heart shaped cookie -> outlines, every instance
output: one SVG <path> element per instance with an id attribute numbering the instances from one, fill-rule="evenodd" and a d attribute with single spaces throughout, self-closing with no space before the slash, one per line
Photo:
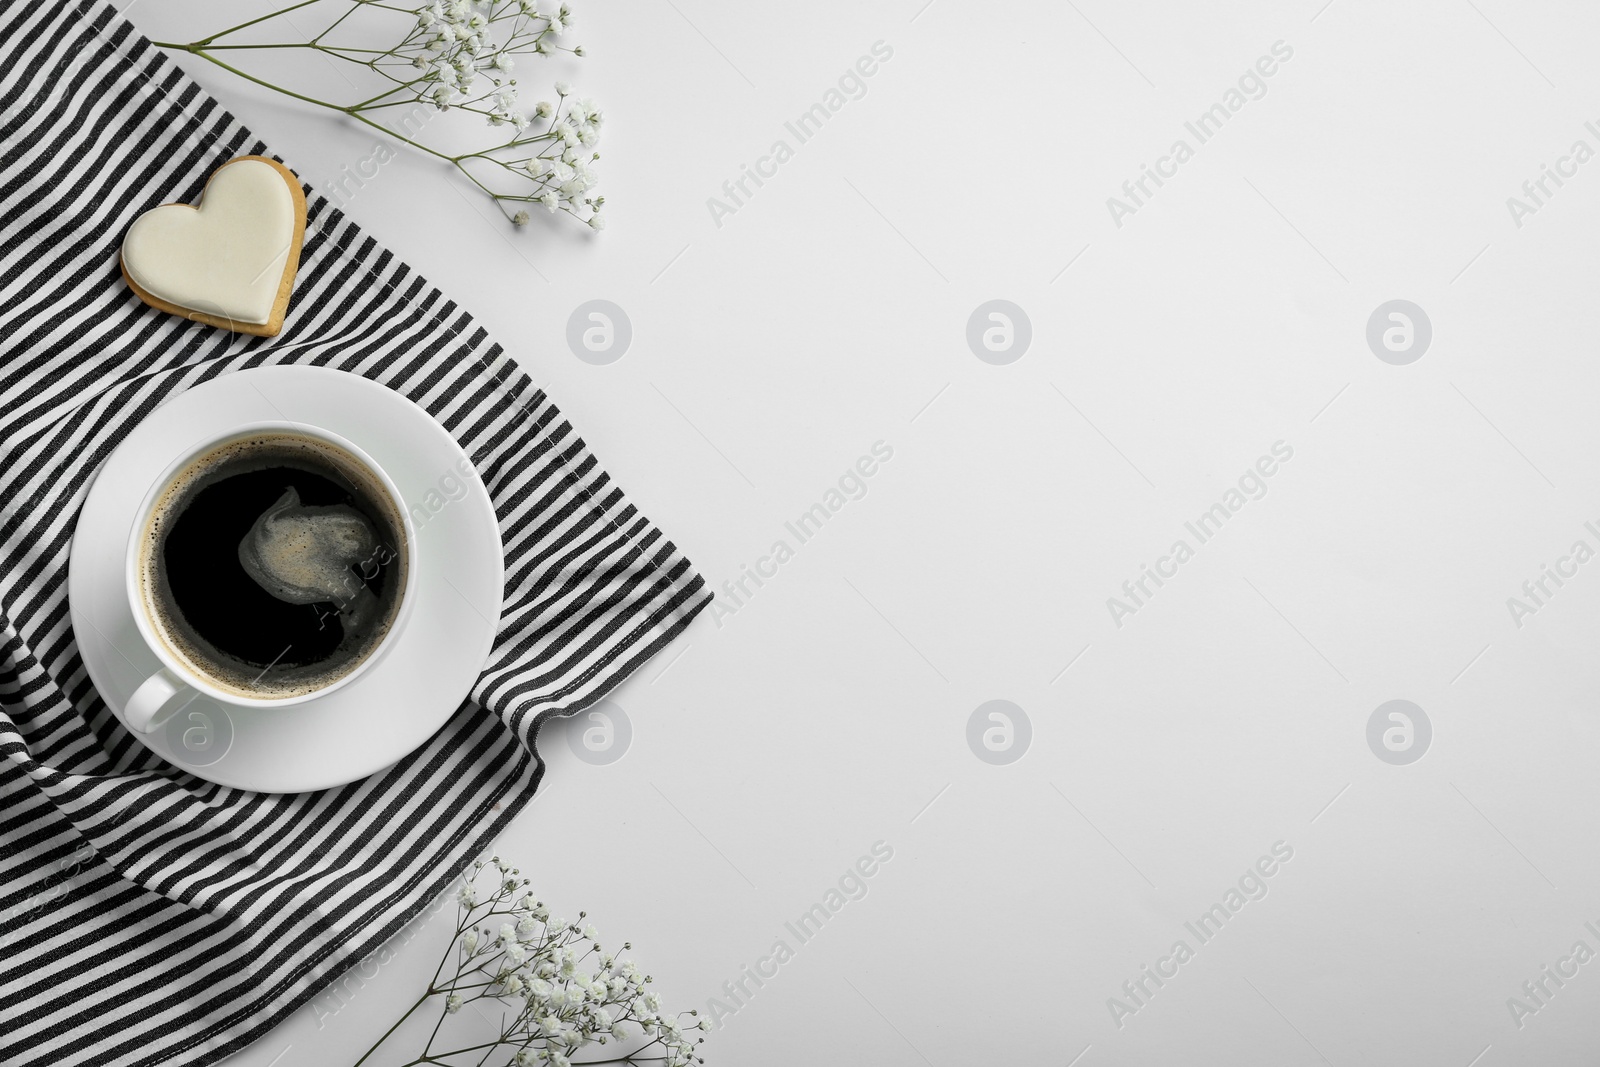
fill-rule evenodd
<path id="1" fill-rule="evenodd" d="M 200 205 L 166 204 L 143 213 L 129 228 L 122 243 L 121 270 L 129 286 L 145 303 L 164 311 L 237 332 L 272 337 L 281 329 L 297 271 L 306 220 L 306 202 L 297 176 L 277 161 L 261 156 L 243 156 L 222 165 L 209 177 Z"/>

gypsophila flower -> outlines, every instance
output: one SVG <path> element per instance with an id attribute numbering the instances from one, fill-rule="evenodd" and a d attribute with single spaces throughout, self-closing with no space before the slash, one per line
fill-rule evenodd
<path id="1" fill-rule="evenodd" d="M 435 1047 L 443 1030 L 436 1024 L 421 1054 L 408 1060 L 413 1063 L 456 1063 L 458 1056 L 469 1052 L 468 1062 L 494 1062 L 506 1067 L 574 1067 L 574 1062 L 671 1063 L 686 1067 L 701 1063 L 678 1018 L 662 1015 L 660 994 L 640 991 L 639 967 L 614 953 L 599 951 L 597 930 L 580 912 L 576 923 L 550 918 L 547 908 L 523 888 L 527 883 L 497 858 L 491 862 L 498 873 L 485 897 L 476 889 L 480 867 L 474 866 L 458 894 L 457 941 L 451 945 L 457 965 L 449 972 L 449 951 L 423 999 L 440 996 L 444 1015 L 458 1014 L 468 1002 L 500 1000 L 501 1012 L 494 1012 L 492 1002 L 479 1012 L 486 1021 L 500 1015 L 499 1035 L 486 1043 L 476 1035 L 470 1048 L 453 1051 Z M 577 1058 L 578 1050 L 609 1043 L 617 1046 L 616 1056 Z M 494 934 L 481 926 L 486 915 L 510 917 Z M 687 1028 L 697 1033 L 710 1029 L 709 1022 L 690 1019 Z M 568 210 L 591 207 L 588 200 L 576 201 Z M 393 1027 L 367 1055 L 398 1031 Z"/>
<path id="2" fill-rule="evenodd" d="M 579 169 L 576 176 L 552 173 L 549 164 L 565 155 L 568 166 L 579 162 L 573 148 L 598 143 L 601 116 L 592 101 L 576 99 L 568 82 L 554 82 L 557 102 L 541 101 L 530 110 L 518 106 L 518 85 L 510 76 L 525 67 L 527 57 L 566 51 L 583 57 L 584 47 L 557 43 L 571 38 L 575 19 L 567 4 L 540 11 L 536 0 L 430 0 L 410 10 L 411 20 L 395 23 L 372 21 L 372 32 L 396 32 L 388 48 L 370 46 L 371 42 L 330 44 L 326 36 L 335 25 L 344 41 L 358 29 L 362 9 L 403 10 L 365 0 L 328 0 L 342 11 L 318 34 L 286 44 L 252 43 L 249 48 L 310 48 L 331 59 L 358 65 L 388 81 L 388 91 L 349 103 L 321 100 L 238 70 L 262 86 L 351 117 L 459 169 L 499 205 L 507 220 L 520 227 L 529 224 L 533 204 L 568 213 L 597 231 L 605 224 L 593 218 L 597 204 L 585 195 L 597 180 L 593 172 Z M 474 151 L 447 136 L 448 152 L 429 143 L 438 135 L 408 118 L 397 126 L 387 121 L 393 108 L 412 106 L 434 114 L 455 111 L 474 114 L 491 133 L 489 147 Z M 157 45 L 212 60 L 209 48 L 233 47 L 232 42 L 213 44 L 247 25 L 256 26 L 306 6 L 301 2 L 184 45 L 160 41 Z"/>

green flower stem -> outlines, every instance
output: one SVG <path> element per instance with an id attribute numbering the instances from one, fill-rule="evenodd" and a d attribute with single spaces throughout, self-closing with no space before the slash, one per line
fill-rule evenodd
<path id="1" fill-rule="evenodd" d="M 461 165 L 466 156 L 452 156 L 438 151 L 400 134 L 360 113 L 355 106 L 342 106 L 301 94 L 249 74 L 211 55 L 201 42 L 182 44 L 167 42 L 151 42 L 157 46 L 193 54 L 257 85 L 304 102 L 345 115 L 384 133 L 426 154 L 450 163 L 485 193 L 498 203 L 501 196 L 485 185 Z"/>
<path id="2" fill-rule="evenodd" d="M 302 0 L 292 5 L 215 33 L 197 43 L 201 45 L 207 45 L 219 38 L 256 24 L 266 21 L 302 7 L 310 6 L 319 0 Z"/>
<path id="3" fill-rule="evenodd" d="M 427 993 L 417 1000 L 355 1063 L 352 1067 L 360 1067 L 419 1007 L 429 999 L 432 993 Z"/>

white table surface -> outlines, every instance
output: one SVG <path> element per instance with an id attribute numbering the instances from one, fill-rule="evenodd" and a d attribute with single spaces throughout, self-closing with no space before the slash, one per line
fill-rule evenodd
<path id="1" fill-rule="evenodd" d="M 1587 964 L 1519 1028 L 1506 1003 L 1599 924 L 1600 562 L 1586 564 L 1518 627 L 1506 601 L 1600 522 L 1600 311 L 1595 302 L 1600 161 L 1586 163 L 1518 227 L 1505 203 L 1600 121 L 1599 12 L 1570 4 L 1469 0 L 1399 5 L 1350 0 L 1202 5 L 871 3 L 829 6 L 690 0 L 574 2 L 589 57 L 518 71 L 529 90 L 567 76 L 607 111 L 600 167 L 611 227 L 602 235 L 543 221 L 515 233 L 433 161 L 402 152 L 347 205 L 363 226 L 473 312 L 551 393 L 632 498 L 718 587 L 785 538 L 796 552 L 735 614 L 703 619 L 613 696 L 634 729 L 623 759 L 591 766 L 551 729 L 545 786 L 499 844 L 563 913 L 583 909 L 614 942 L 629 938 L 671 1005 L 703 1007 L 879 840 L 894 859 L 704 1046 L 714 1064 L 1326 1064 L 1553 1065 L 1590 1063 L 1600 1026 L 1600 961 Z M 431 926 L 336 1012 L 320 1001 L 238 1056 L 241 1067 L 349 1064 L 430 973 L 443 927 Z M 315 185 L 372 156 L 377 136 L 191 61 L 183 65 Z M 1120 628 L 1105 604 L 1280 440 L 1294 456 Z M 720 228 L 706 205 L 880 39 L 894 56 Z M 1293 58 L 1119 228 L 1106 205 L 1279 40 Z M 136 0 L 128 14 L 150 36 L 187 38 L 267 10 L 266 3 Z M 623 359 L 602 367 L 579 361 L 565 344 L 567 316 L 596 297 L 625 308 L 635 335 Z M 1434 338 L 1420 361 L 1391 366 L 1367 348 L 1367 318 L 1392 298 L 1425 308 Z M 1020 361 L 990 366 L 967 347 L 967 317 L 991 298 L 1023 307 L 1034 337 Z M 1391 766 L 1367 746 L 1367 719 L 1391 698 L 1424 708 L 1434 735 L 1421 761 Z M 968 749 L 968 717 L 995 698 L 1024 709 L 1033 738 L 1019 762 L 990 766 Z M 1204 946 L 1185 928 L 1279 840 L 1294 857 Z M 880 440 L 894 457 L 804 546 L 784 529 Z M 1120 1028 L 1106 1003 L 1181 938 L 1195 956 Z M 290 72 L 338 91 L 327 69 Z"/>

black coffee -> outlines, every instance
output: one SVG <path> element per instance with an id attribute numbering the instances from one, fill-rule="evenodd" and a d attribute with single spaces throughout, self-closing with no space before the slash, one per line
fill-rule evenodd
<path id="1" fill-rule="evenodd" d="M 385 636 L 395 616 L 405 582 L 404 537 L 397 507 L 375 477 L 356 458 L 326 442 L 276 431 L 227 443 L 190 462 L 157 501 L 148 524 L 141 574 L 156 627 L 182 659 L 215 683 L 250 697 L 296 696 L 332 683 L 358 666 Z"/>

